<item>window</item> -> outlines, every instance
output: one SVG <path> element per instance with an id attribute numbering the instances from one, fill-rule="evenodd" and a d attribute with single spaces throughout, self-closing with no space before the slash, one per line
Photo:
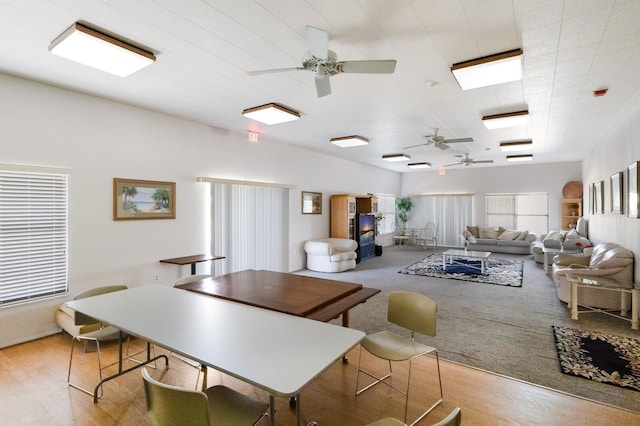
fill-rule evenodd
<path id="1" fill-rule="evenodd" d="M 413 203 L 413 207 L 409 215 L 408 227 L 421 229 L 425 226 L 427 222 L 433 222 L 436 226 L 437 231 L 438 245 L 454 247 L 461 245 L 460 235 L 467 225 L 471 224 L 472 212 L 472 194 L 439 194 L 435 195 L 422 195 L 412 197 Z"/>
<path id="2" fill-rule="evenodd" d="M 378 211 L 384 218 L 377 225 L 379 234 L 393 234 L 393 224 L 395 220 L 395 196 L 376 195 L 378 202 Z"/>
<path id="3" fill-rule="evenodd" d="M 68 258 L 67 254 L 68 222 L 68 178 L 67 174 L 22 170 L 18 167 L 0 168 L 0 307 L 37 300 L 68 292 Z"/>
<path id="4" fill-rule="evenodd" d="M 488 194 L 486 197 L 486 222 L 487 226 L 501 226 L 508 229 L 527 230 L 534 233 L 541 234 L 548 232 L 548 194 L 544 193 L 523 193 L 521 194 Z"/>

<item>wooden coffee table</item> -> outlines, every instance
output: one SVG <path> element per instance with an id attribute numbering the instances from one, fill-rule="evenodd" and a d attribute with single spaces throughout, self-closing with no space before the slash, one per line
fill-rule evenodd
<path id="1" fill-rule="evenodd" d="M 455 258 L 472 259 L 470 260 L 476 259 L 480 260 L 480 268 L 472 265 L 464 264 L 463 265 L 479 270 L 483 274 L 485 273 L 487 260 L 491 254 L 491 252 L 463 250 L 454 249 L 450 249 L 443 252 L 443 270 L 446 271 L 447 264 L 463 264 L 455 260 Z"/>

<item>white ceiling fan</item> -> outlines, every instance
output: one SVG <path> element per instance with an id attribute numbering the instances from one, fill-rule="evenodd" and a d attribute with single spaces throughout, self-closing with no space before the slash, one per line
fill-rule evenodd
<path id="1" fill-rule="evenodd" d="M 470 158 L 468 153 L 463 154 L 465 155 L 459 154 L 458 154 L 454 156 L 460 158 L 459 162 L 445 165 L 441 167 L 446 167 L 459 165 L 463 165 L 468 166 L 472 164 L 485 163 L 493 163 L 493 160 L 474 160 Z"/>
<path id="2" fill-rule="evenodd" d="M 331 90 L 329 79 L 331 76 L 342 73 L 369 73 L 390 74 L 394 72 L 396 64 L 396 60 L 372 60 L 350 61 L 337 61 L 337 57 L 336 53 L 328 49 L 329 34 L 325 31 L 311 26 L 306 26 L 306 32 L 310 50 L 305 54 L 301 67 L 286 68 L 254 71 L 247 72 L 248 76 L 291 71 L 299 71 L 303 70 L 315 72 L 315 83 L 318 97 L 322 97 L 330 94 Z"/>
<path id="3" fill-rule="evenodd" d="M 473 139 L 469 137 L 468 138 L 450 139 L 446 139 L 443 137 L 438 135 L 438 128 L 434 128 L 434 134 L 425 136 L 424 137 L 427 141 L 427 142 L 415 145 L 405 147 L 402 149 L 407 149 L 416 147 L 420 146 L 433 145 L 442 150 L 450 149 L 449 143 L 456 143 L 473 142 Z"/>

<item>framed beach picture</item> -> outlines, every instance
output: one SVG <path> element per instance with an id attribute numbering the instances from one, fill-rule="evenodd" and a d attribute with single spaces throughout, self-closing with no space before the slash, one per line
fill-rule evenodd
<path id="1" fill-rule="evenodd" d="M 175 219 L 176 215 L 175 207 L 176 191 L 176 187 L 175 182 L 169 182 L 113 178 L 113 220 L 132 220 L 155 219 Z"/>
<path id="2" fill-rule="evenodd" d="M 634 162 L 627 167 L 627 216 L 629 217 L 638 218 L 640 208 L 638 194 L 638 189 L 640 186 L 638 171 L 638 167 L 640 162 Z"/>
<path id="3" fill-rule="evenodd" d="M 623 172 L 616 172 L 610 176 L 610 182 L 611 204 L 611 212 L 621 214 L 623 213 Z"/>
<path id="4" fill-rule="evenodd" d="M 302 191 L 301 199 L 302 201 L 302 214 L 322 214 L 322 193 Z"/>

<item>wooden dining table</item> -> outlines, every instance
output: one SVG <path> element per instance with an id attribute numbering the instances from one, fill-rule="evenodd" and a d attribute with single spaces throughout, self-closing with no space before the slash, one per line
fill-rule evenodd
<path id="1" fill-rule="evenodd" d="M 349 327 L 349 310 L 379 293 L 379 289 L 365 287 L 360 284 L 295 274 L 263 270 L 245 270 L 214 277 L 210 277 L 189 283 L 176 286 L 178 288 L 253 306 L 325 322 L 342 316 L 342 326 Z"/>

